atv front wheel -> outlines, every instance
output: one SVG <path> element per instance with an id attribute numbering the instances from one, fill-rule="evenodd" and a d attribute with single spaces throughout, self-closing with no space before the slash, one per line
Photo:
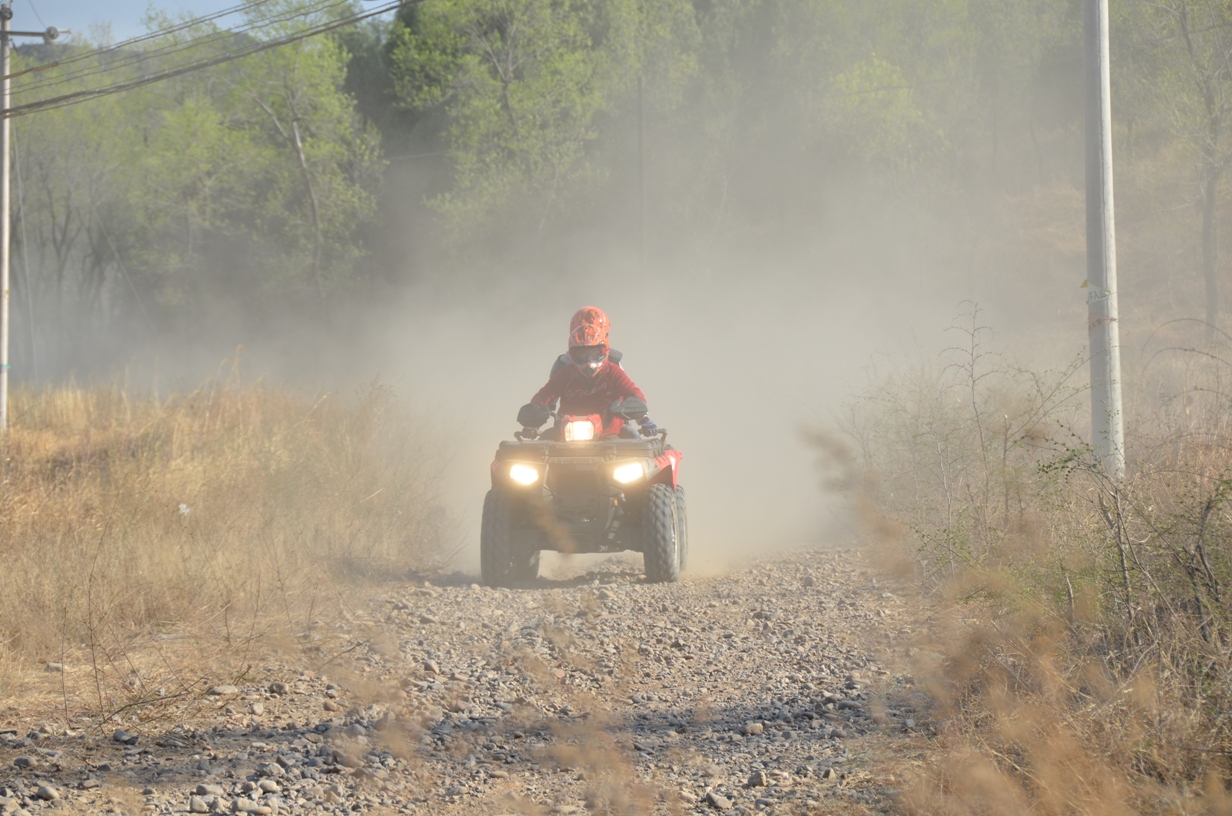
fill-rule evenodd
<path id="1" fill-rule="evenodd" d="M 678 485 L 675 489 L 675 500 L 678 526 L 679 568 L 681 572 L 687 570 L 689 549 L 688 524 L 686 508 L 686 500 L 685 489 Z"/>
<path id="2" fill-rule="evenodd" d="M 539 564 L 539 554 L 537 550 L 528 552 L 521 551 L 517 546 L 513 535 L 513 506 L 509 498 L 495 490 L 489 490 L 484 501 L 481 530 L 481 573 L 485 584 L 494 587 L 505 587 L 534 580 L 537 576 Z"/>
<path id="3" fill-rule="evenodd" d="M 644 547 L 643 551 L 646 580 L 653 583 L 672 582 L 678 580 L 680 568 L 680 553 L 678 533 L 676 496 L 672 487 L 662 484 L 653 484 L 647 493 L 643 526 Z"/>

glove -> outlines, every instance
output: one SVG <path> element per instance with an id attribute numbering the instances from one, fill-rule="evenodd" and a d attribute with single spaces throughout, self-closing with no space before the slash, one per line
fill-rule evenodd
<path id="1" fill-rule="evenodd" d="M 518 423 L 524 427 L 531 428 L 539 428 L 550 418 L 551 413 L 548 408 L 530 403 L 521 408 L 518 415 Z"/>
<path id="2" fill-rule="evenodd" d="M 658 429 L 655 423 L 648 418 L 644 418 L 640 423 L 640 431 L 643 436 L 650 437 L 654 436 L 658 433 Z"/>

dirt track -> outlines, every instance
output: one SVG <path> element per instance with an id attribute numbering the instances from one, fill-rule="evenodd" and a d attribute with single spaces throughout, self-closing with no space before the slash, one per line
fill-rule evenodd
<path id="1" fill-rule="evenodd" d="M 121 744 L 112 730 L 27 734 L 28 724 L 0 722 L 0 807 L 0 811 L 95 813 L 247 812 L 260 813 L 509 813 L 610 814 L 752 812 L 777 814 L 895 812 L 895 770 L 930 739 L 923 695 L 894 666 L 894 643 L 911 639 L 904 604 L 869 576 L 855 552 L 829 551 L 796 554 L 716 578 L 690 578 L 675 585 L 645 585 L 637 560 L 613 558 L 594 571 L 517 590 L 485 590 L 458 576 L 390 591 L 344 625 L 349 651 L 320 674 L 285 665 L 255 669 L 233 687 L 216 687 L 204 700 L 206 715 L 177 726 L 163 719 L 132 729 L 135 745 Z"/>

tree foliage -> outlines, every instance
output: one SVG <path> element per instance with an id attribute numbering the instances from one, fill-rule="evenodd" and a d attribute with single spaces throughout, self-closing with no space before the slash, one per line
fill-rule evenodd
<path id="1" fill-rule="evenodd" d="M 405 275 L 477 253 L 505 253 L 510 235 L 529 236 L 538 262 L 579 232 L 628 248 L 640 218 L 651 241 L 705 252 L 747 237 L 771 247 L 813 230 L 827 194 L 841 184 L 943 212 L 936 202 L 963 200 L 978 211 L 993 197 L 1082 184 L 1080 3 L 1023 0 L 428 0 L 396 15 L 127 93 L 16 121 L 22 189 L 17 242 L 30 259 L 29 313 L 61 338 L 123 320 L 170 326 L 220 292 L 237 292 L 258 316 L 271 303 L 311 304 L 379 276 L 373 246 L 390 241 L 381 262 Z M 1218 217 L 1226 196 L 1220 182 L 1231 158 L 1232 50 L 1225 0 L 1112 1 L 1114 120 L 1117 159 L 1157 210 L 1193 215 L 1179 234 L 1194 247 L 1171 252 L 1206 283 L 1208 317 L 1219 321 Z M 278 23 L 262 36 L 283 34 L 316 20 L 303 0 L 281 0 L 261 6 Z M 84 44 L 23 49 L 19 68 L 52 62 Z M 381 229 L 380 191 L 393 184 L 385 210 L 404 220 Z M 61 69 L 45 66 L 16 83 L 45 82 Z M 150 52 L 182 43 L 161 37 L 146 45 Z"/>
<path id="2" fill-rule="evenodd" d="M 586 155 L 587 146 L 598 137 L 600 115 L 612 112 L 628 100 L 645 70 L 656 70 L 670 87 L 682 84 L 691 73 L 691 55 L 678 49 L 678 36 L 689 37 L 689 8 L 682 0 L 659 2 L 576 0 L 443 0 L 417 8 L 400 20 L 394 36 L 392 63 L 403 105 L 419 109 L 442 108 L 448 116 L 448 139 L 454 171 L 454 186 L 439 196 L 436 203 L 457 227 L 480 223 L 495 211 L 529 204 L 528 220 L 541 230 L 549 216 L 580 186 L 594 181 L 601 171 Z"/>
<path id="3" fill-rule="evenodd" d="M 99 100 L 20 118 L 15 123 L 20 190 L 16 258 L 31 265 L 30 305 L 37 324 L 54 327 L 43 344 L 89 344 L 90 330 L 113 320 L 136 320 L 172 325 L 202 309 L 202 301 L 236 287 L 239 297 L 280 298 L 310 303 L 358 279 L 362 255 L 361 228 L 375 217 L 383 164 L 377 131 L 355 114 L 355 101 L 341 90 L 346 78 L 346 53 L 335 40 L 315 37 L 206 71 Z M 58 79 L 55 67 L 33 74 L 42 82 Z M 276 16 L 288 9 L 265 5 L 262 13 Z M 83 85 L 88 78 L 64 82 L 69 91 Z M 173 39 L 156 45 L 174 49 Z"/>

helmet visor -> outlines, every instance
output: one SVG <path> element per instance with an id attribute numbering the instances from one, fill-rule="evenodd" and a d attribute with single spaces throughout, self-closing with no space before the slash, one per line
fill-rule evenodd
<path id="1" fill-rule="evenodd" d="M 585 373 L 591 375 L 597 373 L 607 358 L 608 351 L 605 346 L 577 346 L 570 349 L 570 359 Z"/>

